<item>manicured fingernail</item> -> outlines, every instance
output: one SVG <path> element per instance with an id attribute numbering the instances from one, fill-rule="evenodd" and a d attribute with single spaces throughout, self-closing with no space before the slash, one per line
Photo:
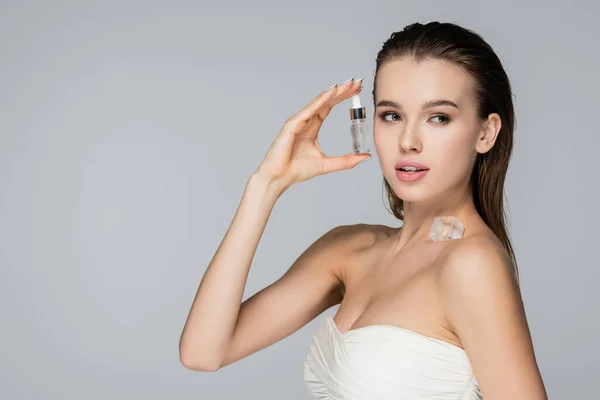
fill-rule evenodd
<path id="1" fill-rule="evenodd" d="M 338 84 L 335 84 L 333 85 L 326 90 L 327 91 L 329 91 L 338 86 L 336 85 Z"/>
<path id="2" fill-rule="evenodd" d="M 355 77 L 353 77 L 349 79 L 342 83 L 345 84 L 355 79 L 353 78 Z"/>
<path id="3" fill-rule="evenodd" d="M 360 79 L 356 79 L 355 82 L 358 82 L 363 80 L 363 78 L 358 78 Z"/>

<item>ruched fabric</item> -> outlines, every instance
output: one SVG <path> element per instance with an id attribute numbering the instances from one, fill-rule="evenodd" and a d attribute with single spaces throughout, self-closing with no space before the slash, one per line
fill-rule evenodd
<path id="1" fill-rule="evenodd" d="M 407 329 L 389 325 L 374 325 L 353 329 L 345 333 L 340 332 L 332 317 L 326 317 L 323 324 L 313 337 L 311 344 L 307 351 L 304 366 L 304 380 L 313 399 L 347 400 L 481 400 L 482 396 L 466 353 L 463 349 L 445 341 L 429 337 Z"/>

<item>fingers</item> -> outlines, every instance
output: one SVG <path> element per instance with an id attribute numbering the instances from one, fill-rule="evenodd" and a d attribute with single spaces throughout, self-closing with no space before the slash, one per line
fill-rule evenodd
<path id="1" fill-rule="evenodd" d="M 334 106 L 347 99 L 359 93 L 362 89 L 362 78 L 356 80 L 352 78 L 337 88 L 336 94 L 325 103 L 320 109 L 316 111 L 316 115 L 321 122 L 327 117 Z"/>
<path id="2" fill-rule="evenodd" d="M 371 157 L 371 154 L 360 154 L 350 153 L 343 156 L 325 157 L 323 161 L 322 172 L 324 174 L 336 171 L 348 169 L 355 167 L 359 163 Z"/>
<path id="3" fill-rule="evenodd" d="M 321 121 L 324 120 L 331 110 L 333 106 L 343 101 L 360 92 L 362 82 L 362 78 L 358 80 L 351 79 L 340 85 L 335 85 L 331 88 L 321 93 L 296 114 L 296 118 L 302 121 L 306 121 L 316 115 Z"/>

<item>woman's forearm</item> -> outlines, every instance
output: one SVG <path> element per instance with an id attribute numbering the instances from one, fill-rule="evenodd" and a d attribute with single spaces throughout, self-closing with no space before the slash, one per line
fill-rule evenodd
<path id="1" fill-rule="evenodd" d="M 286 188 L 272 181 L 267 177 L 256 172 L 249 179 L 237 210 L 230 226 L 206 270 L 200 283 L 181 336 L 179 348 L 181 361 L 188 368 L 200 370 L 209 370 L 217 368 L 234 332 L 235 327 L 251 263 L 275 203 Z"/>

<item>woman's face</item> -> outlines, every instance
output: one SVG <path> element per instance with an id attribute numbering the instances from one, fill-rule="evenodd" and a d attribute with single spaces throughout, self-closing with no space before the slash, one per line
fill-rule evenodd
<path id="1" fill-rule="evenodd" d="M 378 71 L 375 84 L 374 142 L 384 176 L 398 197 L 406 201 L 435 201 L 468 182 L 478 152 L 486 152 L 493 144 L 486 132 L 484 121 L 478 118 L 472 79 L 462 68 L 451 62 L 439 60 L 425 60 L 418 64 L 412 57 L 403 57 L 386 62 Z M 407 181 L 400 178 L 403 173 L 396 170 L 396 164 L 403 161 L 421 163 L 427 170 L 419 180 Z"/>

